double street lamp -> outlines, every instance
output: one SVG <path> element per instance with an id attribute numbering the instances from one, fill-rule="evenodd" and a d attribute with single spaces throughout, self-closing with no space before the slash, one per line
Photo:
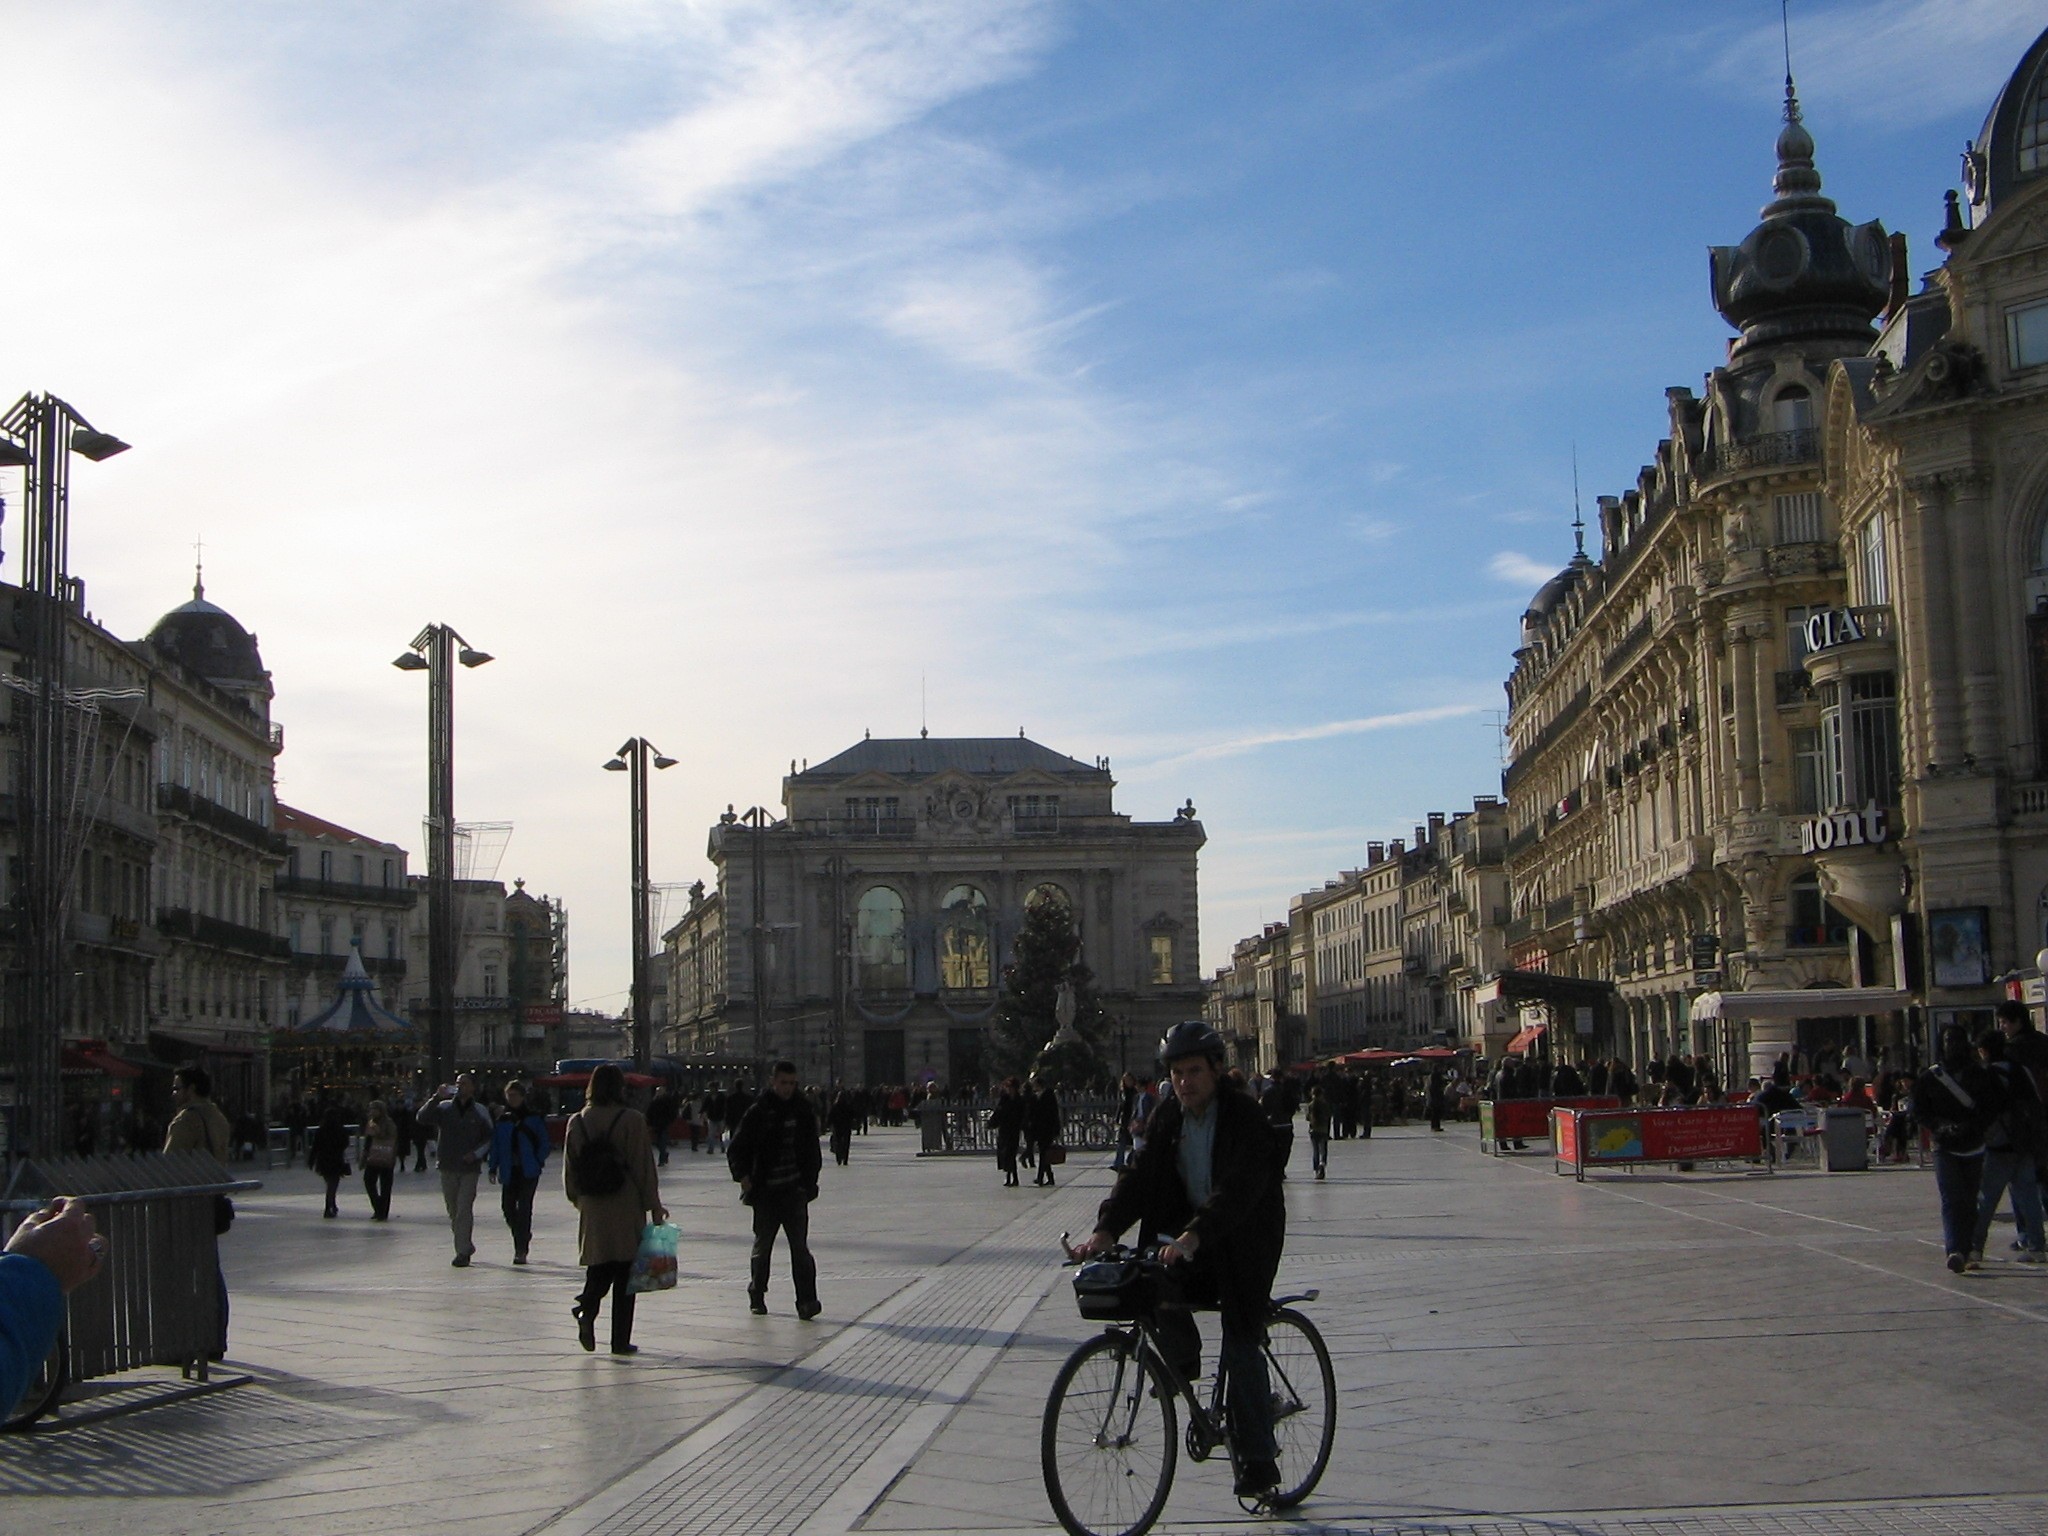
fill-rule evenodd
<path id="1" fill-rule="evenodd" d="M 428 672 L 428 896 L 429 1088 L 438 1087 L 450 1080 L 454 1042 L 455 984 L 459 959 L 454 896 L 454 859 L 452 667 L 478 668 L 494 657 L 474 648 L 450 626 L 430 623 L 392 664 L 401 671 Z"/>
<path id="2" fill-rule="evenodd" d="M 651 1017 L 647 971 L 650 919 L 648 808 L 648 765 L 662 771 L 675 766 L 676 760 L 661 754 L 645 737 L 634 737 L 622 745 L 611 760 L 602 765 L 606 771 L 628 773 L 630 786 L 629 830 L 631 881 L 631 1008 L 633 1024 L 633 1053 L 636 1070 L 646 1072 L 652 1056 Z"/>
<path id="3" fill-rule="evenodd" d="M 16 793 L 22 864 L 23 965 L 7 1004 L 6 1059 L 14 1074 L 14 1118 L 9 1153 L 49 1156 L 61 1151 L 60 1041 L 69 1011 L 71 971 L 67 926 L 71 849 L 65 833 L 78 765 L 67 750 L 69 694 L 64 684 L 66 609 L 78 603 L 77 587 L 68 574 L 68 469 L 72 453 L 97 462 L 124 452 L 129 444 L 93 428 L 71 405 L 50 394 L 26 394 L 0 417 L 0 467 L 24 469 L 27 493 L 21 553 L 26 704 L 16 715 L 23 742 Z"/>

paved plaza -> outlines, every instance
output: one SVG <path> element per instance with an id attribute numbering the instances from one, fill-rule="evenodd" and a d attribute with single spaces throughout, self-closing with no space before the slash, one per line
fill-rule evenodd
<path id="1" fill-rule="evenodd" d="M 490 1186 L 479 1196 L 479 1261 L 454 1271 L 434 1174 L 401 1173 L 394 1222 L 372 1225 L 357 1185 L 337 1221 L 321 1221 L 317 1181 L 302 1170 L 274 1171 L 223 1242 L 234 1298 L 230 1362 L 252 1385 L 0 1443 L 0 1532 L 58 1536 L 89 1532 L 512 1533 L 1042 1531 L 1053 1527 L 1037 1467 L 1038 1414 L 1058 1362 L 1086 1334 L 1056 1260 L 1057 1233 L 1085 1230 L 1111 1175 L 1100 1160 L 1070 1164 L 1056 1190 L 1004 1190 L 986 1160 L 918 1158 L 909 1131 L 856 1138 L 851 1168 L 830 1165 L 813 1221 L 826 1316 L 800 1324 L 780 1266 L 766 1319 L 745 1310 L 745 1217 L 719 1159 L 677 1153 L 663 1187 L 685 1237 L 680 1288 L 641 1300 L 637 1358 L 584 1355 L 573 1342 L 574 1222 L 549 1170 L 530 1268 L 513 1268 Z M 1913 1168 L 1853 1174 L 1611 1174 L 1583 1184 L 1553 1175 L 1547 1158 L 1487 1159 L 1461 1126 L 1437 1136 L 1409 1127 L 1334 1146 L 1329 1180 L 1291 1179 L 1286 1289 L 1321 1288 L 1311 1310 L 1335 1353 L 1341 1400 L 1336 1457 L 1319 1493 L 1280 1528 L 1492 1536 L 1550 1533 L 1998 1533 L 2048 1532 L 2048 1438 L 2043 1435 L 2048 1273 L 1999 1262 L 1961 1279 L 1942 1269 L 1931 1175 Z M 1224 1466 L 1183 1461 L 1162 1530 L 1243 1530 Z"/>

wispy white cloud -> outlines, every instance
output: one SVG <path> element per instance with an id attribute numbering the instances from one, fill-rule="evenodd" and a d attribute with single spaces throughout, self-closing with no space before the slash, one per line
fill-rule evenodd
<path id="1" fill-rule="evenodd" d="M 1518 552 L 1503 551 L 1495 554 L 1488 563 L 1488 571 L 1497 579 L 1525 587 L 1539 587 L 1557 574 L 1557 568 Z"/>
<path id="2" fill-rule="evenodd" d="M 1140 765 L 1136 773 L 1155 774 L 1164 769 L 1191 763 L 1239 756 L 1273 746 L 1315 741 L 1428 724 L 1478 714 L 1486 707 L 1475 703 L 1455 703 L 1282 729 L 1209 743 Z"/>

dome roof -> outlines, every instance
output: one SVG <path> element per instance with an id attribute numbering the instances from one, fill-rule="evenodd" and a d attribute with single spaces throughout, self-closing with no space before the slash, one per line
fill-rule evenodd
<path id="1" fill-rule="evenodd" d="M 268 679 L 255 638 L 229 613 L 204 598 L 203 583 L 195 580 L 194 599 L 162 616 L 147 636 L 150 644 L 208 681 L 230 684 L 262 684 Z"/>
<path id="2" fill-rule="evenodd" d="M 1888 236 L 1879 221 L 1853 226 L 1839 216 L 1833 201 L 1822 194 L 1812 138 L 1804 126 L 1792 82 L 1787 78 L 1785 123 L 1776 143 L 1778 163 L 1772 200 L 1761 211 L 1762 221 L 1739 246 L 1710 248 L 1710 267 L 1715 308 L 1742 333 L 1732 352 L 1783 341 L 1839 338 L 1867 346 L 1876 336 L 1871 322 L 1886 306 L 1891 282 L 1891 254 Z"/>
<path id="3" fill-rule="evenodd" d="M 2048 30 L 2042 31 L 1998 95 L 1974 144 L 1965 152 L 1963 173 L 1966 193 L 1970 203 L 1972 228 L 1980 228 L 2000 201 L 2011 195 L 2021 184 L 2048 173 L 2048 122 L 2044 122 L 2044 91 L 2048 91 Z"/>

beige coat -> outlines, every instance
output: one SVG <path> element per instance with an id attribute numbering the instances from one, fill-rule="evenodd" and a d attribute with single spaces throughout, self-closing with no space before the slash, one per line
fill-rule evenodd
<path id="1" fill-rule="evenodd" d="M 643 1226 L 661 1204 L 651 1135 L 642 1114 L 630 1108 L 609 1105 L 586 1107 L 570 1120 L 562 1163 L 566 1195 L 579 1211 L 579 1262 L 584 1265 L 631 1261 L 638 1253 Z M 609 1135 L 624 1160 L 628 1177 L 623 1187 L 608 1196 L 579 1195 L 576 1178 L 576 1155 L 587 1137 L 600 1140 Z"/>

